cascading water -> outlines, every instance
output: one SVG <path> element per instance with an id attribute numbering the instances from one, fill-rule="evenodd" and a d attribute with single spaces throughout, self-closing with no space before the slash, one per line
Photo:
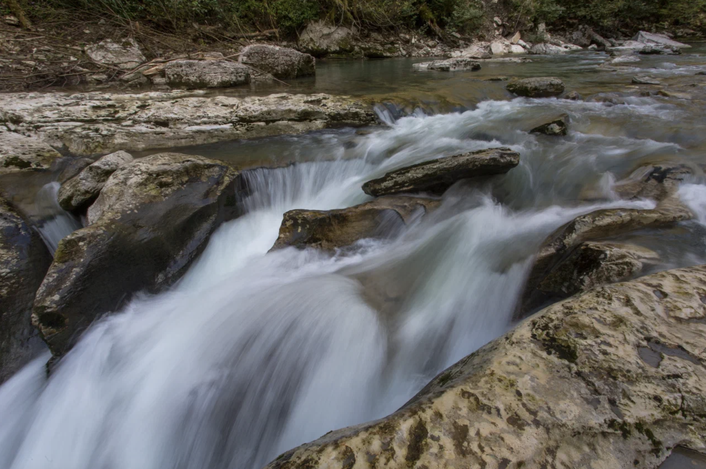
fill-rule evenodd
<path id="1" fill-rule="evenodd" d="M 620 135 L 608 136 L 574 132 L 560 143 L 549 142 L 520 130 L 517 122 L 538 109 L 540 101 L 516 100 L 511 102 L 489 101 L 466 113 L 389 119 L 390 126 L 357 139 L 356 146 L 334 161 L 317 161 L 276 169 L 251 171 L 246 175 L 251 194 L 243 201 L 247 214 L 219 228 L 200 259 L 171 291 L 155 296 L 138 296 L 123 311 L 96 322 L 47 380 L 45 376 L 46 355 L 34 362 L 0 388 L 0 469 L 84 469 L 229 468 L 256 469 L 291 447 L 316 438 L 333 429 L 377 418 L 397 409 L 438 372 L 507 330 L 522 284 L 538 246 L 551 231 L 576 216 L 602 207 L 653 207 L 652 201 L 616 201 L 606 171 L 618 171 L 655 154 L 675 154 L 678 145 Z M 361 241 L 354 248 L 331 255 L 311 250 L 285 249 L 267 253 L 275 241 L 283 213 L 293 208 L 328 209 L 350 206 L 368 200 L 360 189 L 363 182 L 390 170 L 435 157 L 500 145 L 510 146 L 522 154 L 522 164 L 508 174 L 480 184 L 462 183 L 448 191 L 440 208 L 394 238 Z M 569 113 L 578 123 L 593 113 L 605 117 L 625 109 L 555 100 L 541 105 Z M 645 102 L 632 106 L 631 113 L 647 116 L 673 111 Z M 601 202 L 576 203 L 584 193 Z"/>
<path id="2" fill-rule="evenodd" d="M 38 225 L 38 231 L 44 242 L 52 254 L 56 251 L 58 244 L 63 238 L 77 229 L 81 228 L 81 224 L 70 214 L 61 208 L 58 202 L 58 191 L 61 186 L 59 182 L 51 182 L 42 187 L 37 194 L 35 204 L 36 206 L 35 211 L 40 214 L 42 218 Z"/>

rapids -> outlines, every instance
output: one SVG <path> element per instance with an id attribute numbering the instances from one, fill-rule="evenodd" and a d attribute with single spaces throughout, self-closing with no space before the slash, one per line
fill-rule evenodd
<path id="1" fill-rule="evenodd" d="M 125 309 L 96 322 L 47 379 L 42 355 L 0 388 L 0 469 L 226 469 L 257 469 L 286 450 L 336 429 L 382 417 L 400 407 L 440 371 L 510 329 L 516 303 L 536 250 L 548 234 L 577 215 L 608 207 L 653 208 L 652 200 L 620 201 L 610 188 L 613 182 L 628 175 L 637 164 L 671 160 L 696 161 L 702 141 L 677 141 L 651 129 L 694 118 L 689 111 L 650 97 L 637 97 L 626 105 L 558 100 L 485 100 L 465 111 L 429 115 L 421 110 L 401 118 L 384 105 L 378 108 L 385 126 L 360 135 L 349 129 L 259 141 L 242 148 L 221 147 L 220 152 L 261 151 L 283 148 L 304 157 L 300 163 L 279 168 L 247 170 L 249 195 L 240 201 L 247 213 L 219 228 L 197 262 L 174 288 L 157 296 L 138 295 Z M 445 193 L 441 209 L 383 240 L 366 240 L 333 255 L 290 248 L 271 252 L 284 212 L 295 208 L 328 209 L 347 207 L 370 200 L 360 189 L 362 183 L 393 169 L 433 158 L 500 145 L 508 146 L 522 154 L 519 168 L 481 183 L 462 182 Z M 689 222 L 673 235 L 661 268 L 705 262 L 702 246 L 706 232 L 700 223 Z M 528 123 L 567 113 L 572 129 L 566 138 L 552 139 L 527 133 Z M 701 223 L 706 222 L 706 188 L 701 174 L 682 188 L 681 196 L 697 213 Z M 51 246 L 69 229 L 59 211 L 42 233 Z"/>

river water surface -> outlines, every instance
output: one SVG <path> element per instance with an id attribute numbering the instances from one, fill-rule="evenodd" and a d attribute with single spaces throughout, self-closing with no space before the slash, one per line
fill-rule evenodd
<path id="1" fill-rule="evenodd" d="M 698 218 L 666 231 L 643 231 L 622 239 L 654 249 L 661 257 L 648 270 L 706 263 L 706 187 L 703 173 L 706 122 L 703 111 L 706 78 L 695 73 L 706 70 L 706 49 L 699 46 L 681 56 L 652 56 L 616 71 L 601 65 L 610 59 L 604 54 L 588 52 L 559 57 L 535 58 L 533 63 L 489 63 L 479 72 L 414 72 L 410 59 L 320 64 L 316 79 L 296 82 L 286 92 L 350 93 L 374 103 L 384 125 L 366 130 L 338 129 L 304 135 L 178 149 L 251 167 L 265 161 L 282 167 L 246 171 L 251 193 L 242 202 L 247 214 L 220 227 L 203 254 L 174 289 L 156 296 L 139 295 L 124 309 L 97 322 L 47 379 L 43 355 L 0 388 L 0 468 L 51 469 L 259 468 L 287 449 L 317 438 L 331 430 L 385 416 L 400 407 L 440 371 L 512 328 L 512 316 L 535 252 L 548 234 L 578 215 L 606 207 L 654 208 L 653 200 L 619 200 L 611 186 L 643 165 L 678 162 L 692 166 L 695 175 L 679 192 Z M 360 185 L 391 170 L 433 158 L 503 145 L 521 153 L 521 165 L 502 176 L 457 184 L 444 195 L 440 209 L 385 239 L 366 240 L 334 254 L 290 248 L 271 252 L 284 212 L 295 208 L 330 209 L 352 206 L 369 200 Z M 592 101 L 511 99 L 495 76 L 557 75 L 580 94 L 606 98 Z M 637 74 L 657 77 L 670 87 L 691 92 L 694 99 L 653 95 L 629 82 Z M 531 134 L 527 130 L 561 115 L 568 116 L 570 135 L 557 138 Z M 57 212 L 47 220 L 45 239 L 52 244 L 73 227 Z"/>

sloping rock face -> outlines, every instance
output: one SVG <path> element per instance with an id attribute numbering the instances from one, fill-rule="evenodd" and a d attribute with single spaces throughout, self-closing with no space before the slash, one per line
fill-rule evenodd
<path id="1" fill-rule="evenodd" d="M 301 248 L 315 248 L 325 250 L 332 250 L 351 245 L 364 238 L 383 238 L 397 234 L 409 224 L 440 205 L 440 200 L 414 197 L 386 196 L 374 200 L 370 202 L 346 209 L 325 211 L 307 210 L 293 210 L 285 213 L 278 237 L 273 249 L 279 249 L 290 246 Z"/>
<path id="2" fill-rule="evenodd" d="M 345 27 L 331 25 L 323 21 L 309 23 L 300 36 L 298 44 L 302 50 L 317 57 L 323 57 L 329 55 L 337 55 L 350 53 L 355 50 L 355 38 L 356 34 L 355 30 Z"/>
<path id="3" fill-rule="evenodd" d="M 242 64 L 226 60 L 176 60 L 166 64 L 164 68 L 165 77 L 169 86 L 192 88 L 220 88 L 236 86 L 250 83 L 250 69 Z"/>
<path id="4" fill-rule="evenodd" d="M 315 441 L 285 453 L 269 464 L 266 469 L 325 469 L 493 468 L 554 469 L 571 467 L 656 469 L 677 445 L 706 452 L 706 307 L 701 299 L 706 295 L 706 267 L 661 272 L 634 282 L 603 287 L 554 305 L 440 374 L 399 411 L 378 421 L 332 432 Z"/>
<path id="5" fill-rule="evenodd" d="M 537 98 L 559 96 L 564 92 L 564 84 L 559 78 L 551 77 L 541 77 L 537 78 L 529 78 L 510 81 L 507 86 L 507 90 L 519 96 Z"/>
<path id="6" fill-rule="evenodd" d="M 665 46 L 667 47 L 680 49 L 687 48 L 691 48 L 691 46 L 671 39 L 667 36 L 662 34 L 652 33 L 644 31 L 640 31 L 633 39 L 634 41 L 649 45 Z"/>
<path id="7" fill-rule="evenodd" d="M 147 60 L 142 53 L 134 39 L 129 38 L 117 43 L 111 40 L 107 39 L 97 44 L 87 46 L 85 50 L 87 55 L 95 62 L 104 65 L 112 65 L 124 70 L 129 70 L 136 67 Z"/>
<path id="8" fill-rule="evenodd" d="M 62 185 L 58 193 L 58 199 L 59 203 L 64 210 L 71 211 L 85 211 L 96 199 L 109 177 L 121 166 L 129 163 L 133 161 L 133 157 L 128 152 L 120 151 L 102 157 L 95 162 L 89 165 L 78 175 L 67 181 Z"/>
<path id="9" fill-rule="evenodd" d="M 204 97 L 203 93 L 179 91 L 134 94 L 82 93 L 76 94 L 40 93 L 0 94 L 0 123 L 16 122 L 15 131 L 35 137 L 45 143 L 59 148 L 64 147 L 75 155 L 107 154 L 118 150 L 135 151 L 211 143 L 230 140 L 300 133 L 338 126 L 362 126 L 377 123 L 377 118 L 370 105 L 345 96 L 276 94 L 262 97 L 255 96 L 243 98 L 224 96 Z"/>
<path id="10" fill-rule="evenodd" d="M 52 265 L 36 296 L 32 320 L 55 356 L 61 356 L 73 346 L 83 330 L 104 313 L 115 310 L 134 293 L 141 290 L 157 291 L 177 281 L 204 248 L 210 235 L 221 223 L 237 216 L 236 195 L 237 173 L 224 163 L 196 156 L 166 153 L 143 158 L 121 167 L 111 175 L 88 214 L 89 225 L 71 234 L 60 242 Z"/>
<path id="11" fill-rule="evenodd" d="M 37 332 L 31 325 L 30 319 L 34 297 L 51 263 L 51 255 L 38 235 L 6 201 L 0 199 L 0 384 L 10 377 L 31 359 L 42 345 Z"/>
<path id="12" fill-rule="evenodd" d="M 0 174 L 3 174 L 25 170 L 49 170 L 53 162 L 61 156 L 56 150 L 47 144 L 36 138 L 28 137 L 14 132 L 4 131 L 0 131 Z"/>
<path id="13" fill-rule="evenodd" d="M 251 45 L 246 47 L 241 51 L 240 62 L 248 66 L 253 67 L 260 71 L 268 73 L 278 78 L 287 79 L 315 75 L 315 60 L 313 56 L 299 52 L 293 49 L 283 47 L 267 45 Z"/>
<path id="14" fill-rule="evenodd" d="M 500 174 L 505 173 L 519 164 L 520 155 L 508 148 L 493 148 L 484 150 L 436 159 L 411 166 L 387 173 L 381 178 L 366 182 L 363 186 L 364 192 L 369 195 L 377 196 L 401 193 L 429 192 L 435 194 L 441 194 L 452 185 L 463 179 Z"/>
<path id="15" fill-rule="evenodd" d="M 480 63 L 472 59 L 460 57 L 461 58 L 454 58 L 421 63 L 415 64 L 413 65 L 414 69 L 422 71 L 426 70 L 431 71 L 458 71 L 467 70 L 476 71 L 481 69 Z"/>

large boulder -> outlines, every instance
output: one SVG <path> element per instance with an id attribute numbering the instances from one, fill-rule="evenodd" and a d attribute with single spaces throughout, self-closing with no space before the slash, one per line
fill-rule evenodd
<path id="1" fill-rule="evenodd" d="M 96 162 L 89 165 L 76 176 L 63 183 L 58 193 L 58 199 L 59 203 L 64 210 L 80 212 L 86 210 L 95 200 L 108 179 L 120 166 L 132 162 L 134 158 L 128 153 L 123 151 L 119 151 L 99 158 Z"/>
<path id="2" fill-rule="evenodd" d="M 329 55 L 343 55 L 351 53 L 355 50 L 355 40 L 356 34 L 355 30 L 346 27 L 331 25 L 323 21 L 309 23 L 299 37 L 298 46 L 304 51 L 318 57 L 323 57 Z"/>
<path id="3" fill-rule="evenodd" d="M 4 174 L 24 170 L 49 170 L 57 159 L 61 157 L 58 151 L 47 144 L 36 138 L 24 136 L 18 133 L 7 131 L 0 131 L 0 174 Z"/>
<path id="4" fill-rule="evenodd" d="M 366 182 L 363 186 L 364 193 L 377 196 L 401 193 L 407 193 L 426 192 L 436 194 L 442 193 L 459 180 L 505 173 L 519 164 L 520 155 L 508 148 L 493 148 L 446 157 L 424 162 L 387 173 L 383 177 Z"/>
<path id="5" fill-rule="evenodd" d="M 439 200 L 427 198 L 395 196 L 387 196 L 378 198 L 370 202 L 346 209 L 324 211 L 310 210 L 293 210 L 285 213 L 278 237 L 273 249 L 278 249 L 290 246 L 301 248 L 315 248 L 325 250 L 332 250 L 351 245 L 364 238 L 383 238 L 397 234 L 406 226 L 440 204 Z"/>
<path id="6" fill-rule="evenodd" d="M 167 83 L 171 86 L 191 88 L 220 88 L 236 86 L 250 83 L 250 69 L 242 64 L 227 60 L 176 60 L 167 63 L 164 68 L 164 72 Z"/>
<path id="7" fill-rule="evenodd" d="M 525 97 L 538 98 L 558 96 L 562 94 L 565 88 L 563 81 L 558 78 L 552 77 L 539 77 L 535 78 L 517 79 L 512 81 L 506 86 L 507 90 L 516 95 Z"/>
<path id="8" fill-rule="evenodd" d="M 660 46 L 679 49 L 690 48 L 691 46 L 674 40 L 663 34 L 652 33 L 644 31 L 639 31 L 632 40 L 643 44 Z"/>
<path id="9" fill-rule="evenodd" d="M 268 73 L 277 78 L 285 79 L 289 79 L 306 76 L 310 76 L 315 74 L 315 60 L 313 56 L 288 48 L 269 45 L 256 44 L 245 47 L 241 52 L 240 59 L 241 63 L 254 68 L 259 71 Z"/>
<path id="10" fill-rule="evenodd" d="M 121 69 L 128 70 L 135 68 L 147 60 L 142 53 L 137 43 L 131 38 L 122 40 L 118 43 L 110 39 L 107 39 L 99 43 L 90 45 L 85 48 L 86 54 L 95 62 L 101 65 L 108 65 L 115 66 Z"/>
<path id="11" fill-rule="evenodd" d="M 284 453 L 268 465 L 266 469 L 336 469 L 369 468 L 383 469 L 436 468 L 622 468 L 655 469 L 678 447 L 706 452 L 706 305 L 706 267 L 699 267 L 661 272 L 638 281 L 602 287 L 552 306 L 444 371 L 394 414 L 376 421 L 331 432 L 317 440 Z"/>
<path id="12" fill-rule="evenodd" d="M 96 201 L 88 211 L 88 226 L 69 235 L 60 242 L 52 265 L 36 296 L 32 320 L 55 356 L 62 356 L 77 341 L 82 331 L 103 314 L 118 309 L 134 293 L 142 290 L 154 292 L 174 284 L 205 247 L 210 235 L 221 223 L 237 216 L 236 195 L 237 173 L 224 163 L 196 156 L 171 153 L 162 153 L 142 158 L 121 167 L 110 176 Z"/>
<path id="13" fill-rule="evenodd" d="M 32 326 L 30 320 L 34 297 L 51 263 L 51 255 L 39 236 L 5 200 L 0 199 L 0 385 L 33 358 L 42 345 L 37 332 Z"/>
<path id="14" fill-rule="evenodd" d="M 480 70 L 481 66 L 479 62 L 470 58 L 460 57 L 454 58 L 413 64 L 413 69 L 421 71 L 463 71 L 467 70 L 474 71 Z"/>

